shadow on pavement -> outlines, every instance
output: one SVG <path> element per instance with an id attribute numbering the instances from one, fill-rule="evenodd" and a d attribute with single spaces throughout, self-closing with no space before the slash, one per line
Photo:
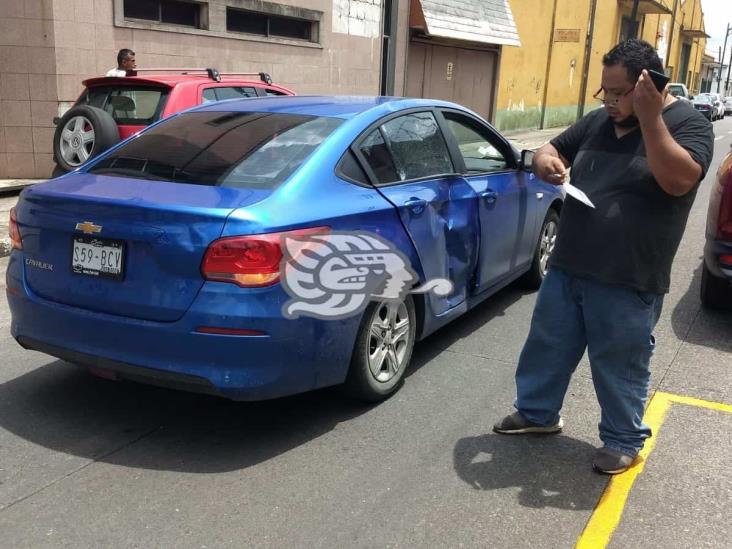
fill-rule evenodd
<path id="1" fill-rule="evenodd" d="M 455 343 L 470 336 L 484 325 L 497 317 L 504 316 L 507 309 L 524 297 L 536 292 L 522 289 L 517 283 L 513 283 L 487 299 L 474 308 L 431 335 L 417 345 L 414 350 L 415 360 L 406 373 L 407 377 L 414 374 L 420 367 Z"/>
<path id="2" fill-rule="evenodd" d="M 586 510 L 594 508 L 606 486 L 608 477 L 599 475 L 591 471 L 591 461 L 595 448 L 587 443 L 561 435 L 532 435 L 512 436 L 487 434 L 479 436 L 461 439 L 454 448 L 454 467 L 460 478 L 477 490 L 493 490 L 515 487 L 519 488 L 518 501 L 522 506 L 533 508 L 552 507 L 571 510 Z"/>
<path id="3" fill-rule="evenodd" d="M 698 266 L 695 270 L 687 290 L 673 309 L 671 319 L 673 330 L 678 339 L 685 342 L 718 350 L 732 352 L 732 311 L 714 310 L 701 306 L 700 293 L 702 266 L 700 257 Z"/>
<path id="4" fill-rule="evenodd" d="M 247 403 L 126 382 L 117 382 L 96 378 L 80 368 L 51 357 L 46 365 L 0 385 L 0 427 L 32 443 L 63 453 L 134 468 L 199 473 L 207 473 L 237 470 L 265 461 L 315 439 L 333 430 L 337 425 L 369 412 L 373 406 L 347 400 L 336 387 L 271 401 Z M 489 320 L 504 313 L 505 309 L 521 297 L 520 291 L 508 288 L 417 346 L 407 375 L 414 375 L 452 342 L 466 336 Z"/>
<path id="5" fill-rule="evenodd" d="M 181 392 L 133 383 L 109 381 L 93 377 L 81 369 L 61 361 L 54 362 L 0 385 L 0 427 L 22 438 L 52 450 L 127 467 L 197 473 L 223 472 L 245 468 L 274 457 L 329 432 L 338 424 L 367 412 L 371 407 L 348 401 L 331 389 L 277 400 L 253 403 L 235 402 L 215 397 Z"/>

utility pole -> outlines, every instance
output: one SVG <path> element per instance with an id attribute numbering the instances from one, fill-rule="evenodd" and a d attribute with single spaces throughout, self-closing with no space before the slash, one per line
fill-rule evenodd
<path id="1" fill-rule="evenodd" d="M 724 57 L 726 53 L 726 48 L 727 40 L 729 36 L 731 28 L 730 24 L 728 23 L 726 30 L 725 38 L 724 42 L 724 46 L 720 54 L 720 67 L 719 71 L 718 80 L 717 93 L 720 93 Z"/>
<path id="2" fill-rule="evenodd" d="M 630 33 L 632 38 L 637 38 L 638 32 L 637 14 L 640 0 L 634 0 L 631 15 L 631 29 Z"/>
<path id="3" fill-rule="evenodd" d="M 731 46 L 730 57 L 730 61 L 728 67 L 728 71 L 725 86 L 725 94 L 729 94 L 732 95 L 732 92 L 729 87 L 730 85 L 730 70 L 732 67 L 732 48 Z"/>

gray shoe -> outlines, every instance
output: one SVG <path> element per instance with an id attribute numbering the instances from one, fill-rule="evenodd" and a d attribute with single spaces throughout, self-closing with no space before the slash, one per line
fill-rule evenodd
<path id="1" fill-rule="evenodd" d="M 537 433 L 543 433 L 547 434 L 560 432 L 563 426 L 563 422 L 561 418 L 555 424 L 547 426 L 542 426 L 528 421 L 518 411 L 507 416 L 493 426 L 494 432 L 501 434 L 514 434 Z"/>
<path id="2" fill-rule="evenodd" d="M 621 473 L 627 470 L 633 464 L 635 457 L 611 448 L 604 447 L 597 450 L 593 460 L 593 469 L 597 472 L 612 475 Z"/>

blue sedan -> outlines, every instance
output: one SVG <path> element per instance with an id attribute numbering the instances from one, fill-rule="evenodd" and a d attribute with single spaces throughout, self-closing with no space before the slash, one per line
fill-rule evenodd
<path id="1" fill-rule="evenodd" d="M 355 397 L 376 401 L 399 389 L 416 343 L 516 279 L 536 288 L 542 281 L 553 246 L 563 199 L 562 189 L 538 180 L 530 171 L 530 153 L 521 154 L 481 117 L 458 105 L 434 100 L 349 97 L 286 97 L 228 101 L 198 107 L 159 122 L 69 174 L 25 190 L 11 216 L 12 249 L 7 275 L 7 294 L 12 315 L 11 333 L 20 345 L 78 364 L 103 377 L 139 381 L 245 400 L 267 399 L 342 383 Z"/>

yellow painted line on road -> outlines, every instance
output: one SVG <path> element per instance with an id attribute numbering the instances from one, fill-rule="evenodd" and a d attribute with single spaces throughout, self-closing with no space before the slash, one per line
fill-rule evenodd
<path id="1" fill-rule="evenodd" d="M 606 547 L 619 523 L 631 489 L 636 479 L 644 468 L 646 461 L 653 450 L 661 427 L 672 404 L 680 404 L 704 408 L 717 411 L 732 413 L 732 405 L 730 405 L 662 392 L 656 392 L 649 403 L 644 416 L 644 421 L 652 430 L 654 436 L 647 440 L 633 466 L 624 473 L 611 477 L 609 483 L 576 545 L 576 549 L 602 549 Z"/>

